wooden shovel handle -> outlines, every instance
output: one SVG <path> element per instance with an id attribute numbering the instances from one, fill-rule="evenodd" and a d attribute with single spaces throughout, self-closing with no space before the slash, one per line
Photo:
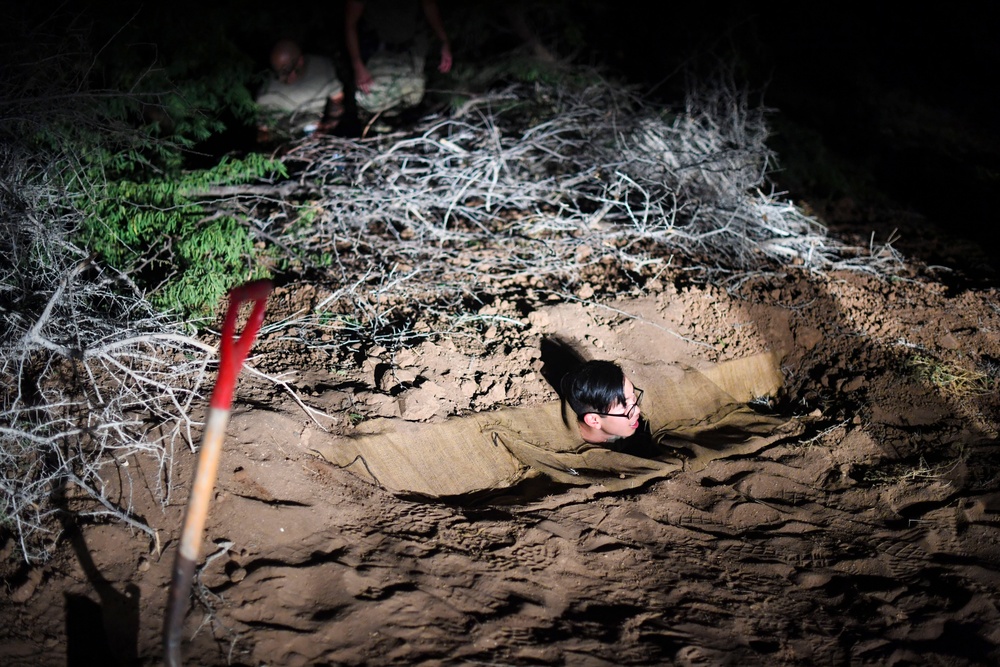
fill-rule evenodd
<path id="1" fill-rule="evenodd" d="M 217 470 L 237 377 L 262 323 L 267 299 L 273 287 L 269 280 L 250 282 L 232 290 L 222 330 L 219 370 L 211 398 L 209 411 L 184 520 L 169 593 L 164 625 L 164 642 L 165 662 L 168 667 L 181 667 L 180 638 L 182 624 L 188 605 L 195 564 L 198 559 L 211 496 L 217 477 Z M 249 300 L 255 303 L 241 335 L 235 337 L 236 322 L 240 306 Z"/>

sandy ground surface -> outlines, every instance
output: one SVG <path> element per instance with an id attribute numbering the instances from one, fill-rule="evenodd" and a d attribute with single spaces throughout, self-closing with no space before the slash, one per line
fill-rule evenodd
<path id="1" fill-rule="evenodd" d="M 953 290 L 917 271 L 892 281 L 858 273 L 757 275 L 728 291 L 691 284 L 681 272 L 612 299 L 560 302 L 530 310 L 514 300 L 484 305 L 477 336 L 443 336 L 405 350 L 351 349 L 348 357 L 273 335 L 257 342 L 255 366 L 283 378 L 307 405 L 328 415 L 308 414 L 283 387 L 243 372 L 206 533 L 206 558 L 185 630 L 183 654 L 190 665 L 826 665 L 881 664 L 993 665 L 1000 661 L 1000 460 L 996 382 L 1000 374 L 1000 301 L 995 290 Z M 541 340 L 550 334 L 572 340 L 591 356 L 639 363 L 662 358 L 697 367 L 770 349 L 780 352 L 787 385 L 777 409 L 813 418 L 807 433 L 750 457 L 719 460 L 697 473 L 682 472 L 627 494 L 558 491 L 527 504 L 498 506 L 414 502 L 399 498 L 315 456 L 309 446 L 349 432 L 355 419 L 377 415 L 417 420 L 552 400 L 556 396 L 541 374 Z M 137 513 L 160 532 L 163 550 L 118 524 L 69 524 L 55 560 L 30 569 L 18 563 L 16 544 L 4 544 L 0 620 L 0 665 L 158 664 L 162 656 L 160 633 L 181 518 L 195 454 L 177 453 L 174 496 L 164 509 L 140 483 L 127 489 Z M 267 317 L 278 318 L 323 297 L 321 290 L 301 284 L 277 289 Z M 134 460 L 133 480 L 156 476 Z"/>

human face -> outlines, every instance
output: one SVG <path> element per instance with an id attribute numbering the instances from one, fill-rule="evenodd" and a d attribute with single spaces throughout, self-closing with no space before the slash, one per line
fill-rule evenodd
<path id="1" fill-rule="evenodd" d="M 640 403 L 642 398 L 642 390 L 635 387 L 629 379 L 625 377 L 623 385 L 623 392 L 626 399 L 625 406 L 618 403 L 612 405 L 607 413 L 592 413 L 598 417 L 598 428 L 608 436 L 617 437 L 629 437 L 639 428 L 641 413 Z"/>
<path id="2" fill-rule="evenodd" d="M 279 81 L 284 84 L 292 84 L 296 82 L 301 75 L 304 64 L 304 56 L 293 57 L 284 56 L 276 60 L 274 65 Z"/>

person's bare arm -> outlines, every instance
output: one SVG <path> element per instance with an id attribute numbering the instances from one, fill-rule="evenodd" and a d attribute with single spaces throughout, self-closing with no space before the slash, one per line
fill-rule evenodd
<path id="1" fill-rule="evenodd" d="M 450 47 L 450 42 L 441 17 L 437 0 L 422 0 L 423 10 L 426 18 L 432 30 L 441 43 L 441 60 L 438 68 L 440 72 L 445 73 L 450 71 L 452 64 L 452 55 Z"/>
<path id="2" fill-rule="evenodd" d="M 359 0 L 346 0 L 345 7 L 345 42 L 354 75 L 357 88 L 366 94 L 371 91 L 372 78 L 362 59 L 360 45 L 358 26 L 365 9 L 364 3 Z"/>

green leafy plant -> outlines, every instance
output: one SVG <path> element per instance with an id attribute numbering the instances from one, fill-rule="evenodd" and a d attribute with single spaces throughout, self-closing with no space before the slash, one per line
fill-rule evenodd
<path id="1" fill-rule="evenodd" d="M 203 315 L 216 305 L 225 292 L 239 282 L 267 276 L 267 269 L 258 259 L 253 237 L 248 227 L 233 215 L 213 212 L 201 199 L 215 187 L 245 183 L 274 174 L 286 174 L 282 164 L 259 154 L 250 154 L 241 160 L 222 159 L 214 168 L 180 173 L 175 177 L 140 180 L 124 179 L 106 182 L 88 206 L 93 214 L 86 218 L 79 232 L 81 242 L 118 269 L 135 272 L 141 283 L 151 286 L 150 299 L 160 308 L 180 311 L 189 316 Z"/>
<path id="2" fill-rule="evenodd" d="M 206 141 L 230 127 L 249 124 L 257 111 L 248 86 L 252 79 L 252 63 L 223 32 L 223 23 L 208 15 L 193 23 L 169 7 L 124 8 L 119 16 L 112 7 L 100 22 L 87 23 L 71 13 L 37 16 L 27 7 L 7 25 L 19 27 L 3 45 L 5 60 L 11 64 L 0 91 L 0 135 L 22 144 L 32 153 L 65 195 L 64 207 L 80 212 L 84 221 L 72 237 L 104 262 L 129 275 L 157 307 L 191 318 L 205 315 L 230 286 L 268 274 L 248 223 L 240 212 L 212 193 L 221 188 L 286 174 L 282 163 L 251 152 L 242 158 L 214 157 L 203 150 Z"/>

